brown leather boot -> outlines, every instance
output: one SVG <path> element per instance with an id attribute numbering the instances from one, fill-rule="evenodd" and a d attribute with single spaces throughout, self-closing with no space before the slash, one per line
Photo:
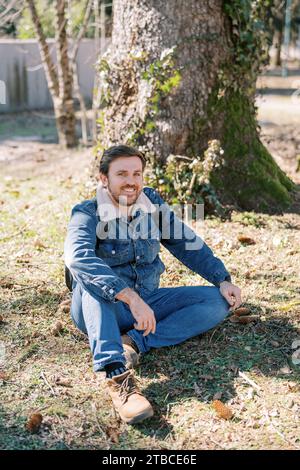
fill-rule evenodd
<path id="1" fill-rule="evenodd" d="M 124 373 L 106 380 L 108 391 L 112 399 L 114 407 L 119 414 L 122 420 L 129 424 L 134 424 L 152 416 L 153 416 L 154 412 L 152 407 L 148 400 L 142 395 L 137 386 L 132 371 L 129 370 Z"/>
<path id="2" fill-rule="evenodd" d="M 135 368 L 139 363 L 140 361 L 140 355 L 136 350 L 133 344 L 133 342 L 131 338 L 126 334 L 125 334 L 121 336 L 121 337 L 123 345 L 125 360 L 126 360 L 126 367 L 129 369 Z"/>

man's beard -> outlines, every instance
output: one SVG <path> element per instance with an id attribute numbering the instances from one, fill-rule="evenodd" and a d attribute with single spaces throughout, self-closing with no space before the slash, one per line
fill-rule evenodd
<path id="1" fill-rule="evenodd" d="M 128 200 L 128 196 L 124 194 L 116 195 L 111 189 L 111 187 L 109 181 L 108 182 L 107 189 L 110 195 L 113 199 L 118 205 L 125 206 L 129 207 L 135 204 L 138 198 L 142 191 L 142 189 L 139 191 L 138 191 L 135 186 L 134 188 L 137 192 L 136 193 L 136 197 L 131 201 Z"/>

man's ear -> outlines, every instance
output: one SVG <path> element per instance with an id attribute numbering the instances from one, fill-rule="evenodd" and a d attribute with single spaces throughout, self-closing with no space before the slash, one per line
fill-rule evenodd
<path id="1" fill-rule="evenodd" d="M 107 176 L 100 172 L 99 175 L 99 181 L 102 183 L 103 187 L 107 187 L 108 183 L 108 179 Z"/>

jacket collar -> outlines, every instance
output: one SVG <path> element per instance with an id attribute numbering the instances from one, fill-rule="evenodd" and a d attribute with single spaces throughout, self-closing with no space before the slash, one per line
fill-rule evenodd
<path id="1" fill-rule="evenodd" d="M 118 207 L 113 203 L 108 191 L 100 182 L 97 187 L 96 197 L 97 203 L 97 213 L 99 216 L 101 221 L 106 222 L 119 218 L 127 218 L 127 212 L 120 204 Z M 156 211 L 156 209 L 154 205 L 146 195 L 143 190 L 134 204 L 130 208 L 129 215 L 134 217 L 138 210 L 145 213 L 152 213 Z"/>

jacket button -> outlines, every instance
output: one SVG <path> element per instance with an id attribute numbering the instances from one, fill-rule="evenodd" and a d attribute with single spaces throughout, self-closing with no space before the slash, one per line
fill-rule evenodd
<path id="1" fill-rule="evenodd" d="M 136 259 L 139 260 L 140 258 L 139 254 L 137 257 L 136 255 Z"/>

